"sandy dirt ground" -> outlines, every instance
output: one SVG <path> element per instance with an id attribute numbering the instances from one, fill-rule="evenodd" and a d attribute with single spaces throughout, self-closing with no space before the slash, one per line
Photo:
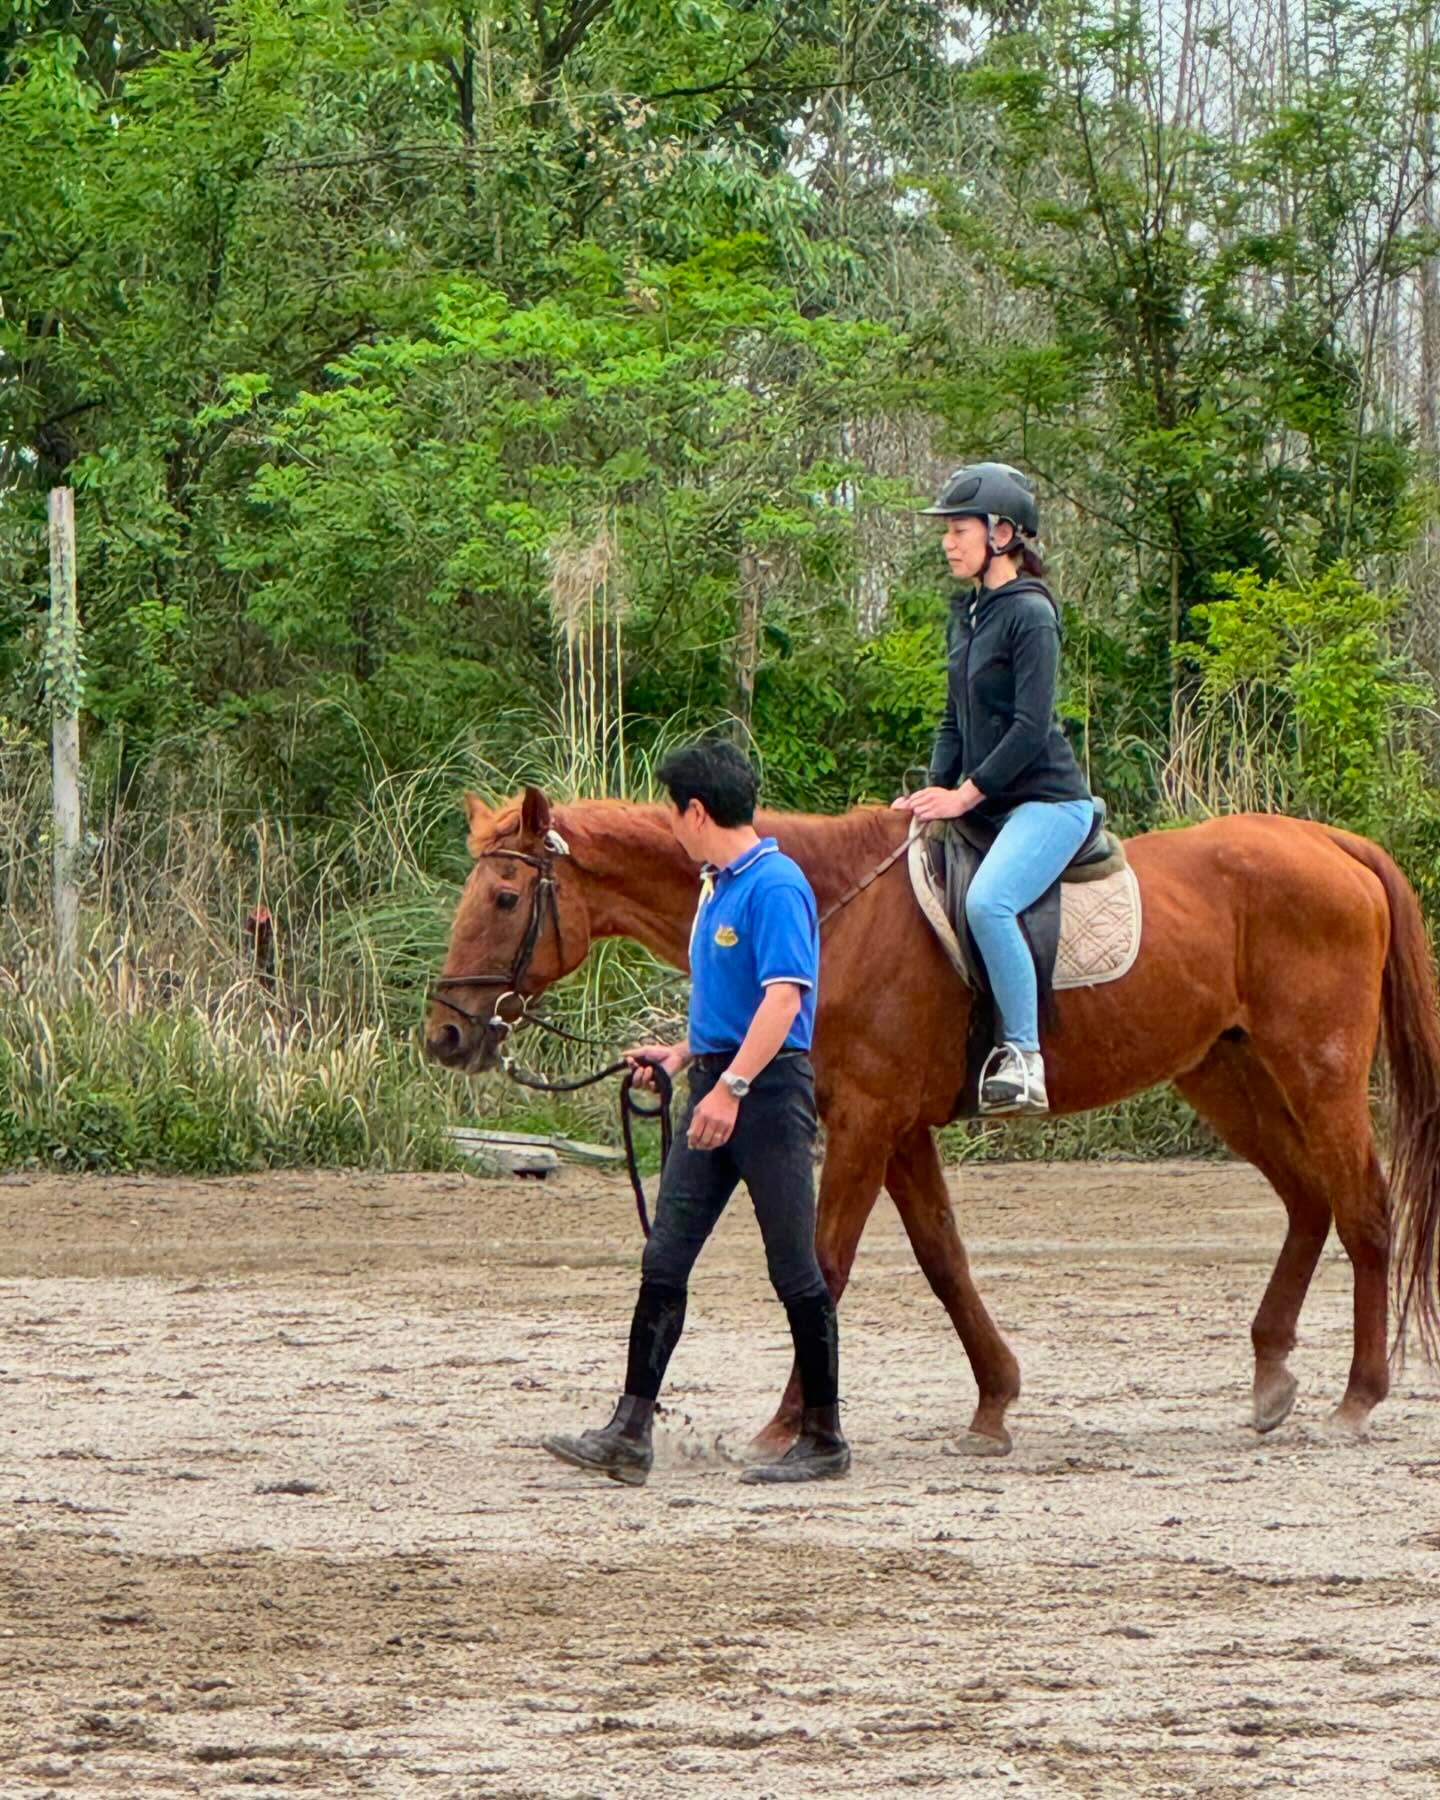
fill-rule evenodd
<path id="1" fill-rule="evenodd" d="M 591 1482 L 536 1450 L 540 1434 L 607 1417 L 634 1283 L 638 1235 L 624 1182 L 571 1171 L 549 1182 L 285 1175 L 211 1183 L 14 1177 L 0 1183 L 0 1797 L 139 1796 L 702 1796 L 1241 1796 L 1281 1788 L 1331 1796 L 1440 1794 L 1440 1381 L 1413 1361 L 1363 1444 L 1331 1443 L 1319 1429 L 1349 1363 L 1349 1265 L 1327 1253 L 1303 1323 L 1296 1416 L 1263 1443 L 1248 1431 L 1248 1324 L 1281 1234 L 1281 1208 L 1253 1172 L 1228 1166 L 1028 1166 L 959 1173 L 955 1190 L 982 1287 L 1022 1359 L 1027 1385 L 1008 1462 L 975 1462 L 947 1453 L 973 1399 L 965 1360 L 882 1201 L 841 1314 L 853 1479 L 787 1494 L 738 1485 L 738 1457 L 778 1395 L 789 1353 L 742 1196 L 701 1263 L 649 1488 Z"/>

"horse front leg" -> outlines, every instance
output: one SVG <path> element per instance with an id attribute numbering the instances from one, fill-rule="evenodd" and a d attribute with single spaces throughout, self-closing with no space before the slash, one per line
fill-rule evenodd
<path id="1" fill-rule="evenodd" d="M 965 1247 L 958 1234 L 949 1192 L 931 1130 L 918 1124 L 898 1140 L 885 1174 L 885 1184 L 896 1205 L 922 1271 L 950 1317 L 965 1349 L 978 1389 L 977 1406 L 967 1433 L 954 1446 L 964 1454 L 1004 1455 L 1012 1446 L 1004 1415 L 1020 1392 L 1020 1365 L 991 1318 L 973 1280 Z"/>
<path id="2" fill-rule="evenodd" d="M 816 1251 L 822 1274 L 837 1305 L 845 1289 L 860 1238 L 878 1197 L 890 1151 L 890 1137 L 883 1110 L 855 1107 L 835 1108 L 842 1116 L 828 1132 L 819 1188 L 816 1233 Z M 770 1460 L 784 1454 L 798 1434 L 802 1405 L 798 1371 L 793 1367 L 775 1415 L 753 1440 L 750 1454 Z M 844 1383 L 843 1342 L 842 1338 L 842 1394 Z"/>

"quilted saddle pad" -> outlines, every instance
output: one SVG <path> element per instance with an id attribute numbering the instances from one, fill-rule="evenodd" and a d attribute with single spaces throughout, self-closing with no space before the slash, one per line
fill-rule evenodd
<path id="1" fill-rule="evenodd" d="M 1133 870 L 1127 864 L 1102 879 L 1061 883 L 1061 931 L 1053 984 L 1056 990 L 1097 985 L 1120 979 L 1131 970 L 1139 951 L 1142 921 L 1141 889 Z M 968 959 L 945 912 L 943 890 L 937 889 L 923 829 L 913 820 L 908 863 L 913 893 L 958 973 L 970 985 Z"/>

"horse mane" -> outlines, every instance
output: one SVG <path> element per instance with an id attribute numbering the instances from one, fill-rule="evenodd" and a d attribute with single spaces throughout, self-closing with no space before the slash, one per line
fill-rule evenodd
<path id="1" fill-rule="evenodd" d="M 557 803 L 553 810 L 554 827 L 567 841 L 578 865 L 590 873 L 603 874 L 617 849 L 623 852 L 623 866 L 628 867 L 634 854 L 658 859 L 682 868 L 698 882 L 698 874 L 674 838 L 665 819 L 665 808 L 659 804 L 607 798 L 595 798 Z"/>
<path id="2" fill-rule="evenodd" d="M 584 798 L 572 801 L 557 801 L 552 804 L 552 825 L 568 843 L 582 867 L 587 862 L 581 846 L 591 851 L 594 863 L 589 872 L 603 873 L 605 846 L 683 861 L 683 854 L 666 824 L 662 805 L 609 798 Z M 523 837 L 522 806 L 514 797 L 499 804 L 485 821 L 483 841 L 488 848 L 502 848 L 508 840 Z"/>
<path id="3" fill-rule="evenodd" d="M 764 835 L 774 836 L 783 851 L 797 862 L 804 871 L 821 905 L 837 898 L 894 849 L 909 828 L 909 814 L 870 804 L 832 815 L 764 811 L 756 815 L 756 828 Z"/>
<path id="4" fill-rule="evenodd" d="M 880 806 L 862 806 L 834 816 L 766 810 L 756 813 L 755 826 L 762 836 L 775 836 L 782 850 L 801 866 L 822 904 L 837 897 L 893 849 L 908 828 L 908 816 Z M 623 852 L 621 867 L 628 871 L 635 855 L 657 859 L 698 881 L 698 873 L 670 834 L 664 804 L 607 799 L 586 799 L 558 804 L 554 810 L 555 828 L 568 840 L 579 866 L 602 876 L 614 868 L 616 850 Z M 519 809 L 507 806 L 496 818 L 496 836 L 518 827 Z"/>

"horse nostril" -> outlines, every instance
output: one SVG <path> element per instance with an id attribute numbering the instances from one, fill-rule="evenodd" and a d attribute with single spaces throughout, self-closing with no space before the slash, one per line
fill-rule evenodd
<path id="1" fill-rule="evenodd" d="M 461 1033 L 458 1027 L 452 1023 L 446 1023 L 430 1033 L 427 1040 L 427 1051 L 433 1059 L 443 1061 L 457 1053 L 461 1047 Z"/>

